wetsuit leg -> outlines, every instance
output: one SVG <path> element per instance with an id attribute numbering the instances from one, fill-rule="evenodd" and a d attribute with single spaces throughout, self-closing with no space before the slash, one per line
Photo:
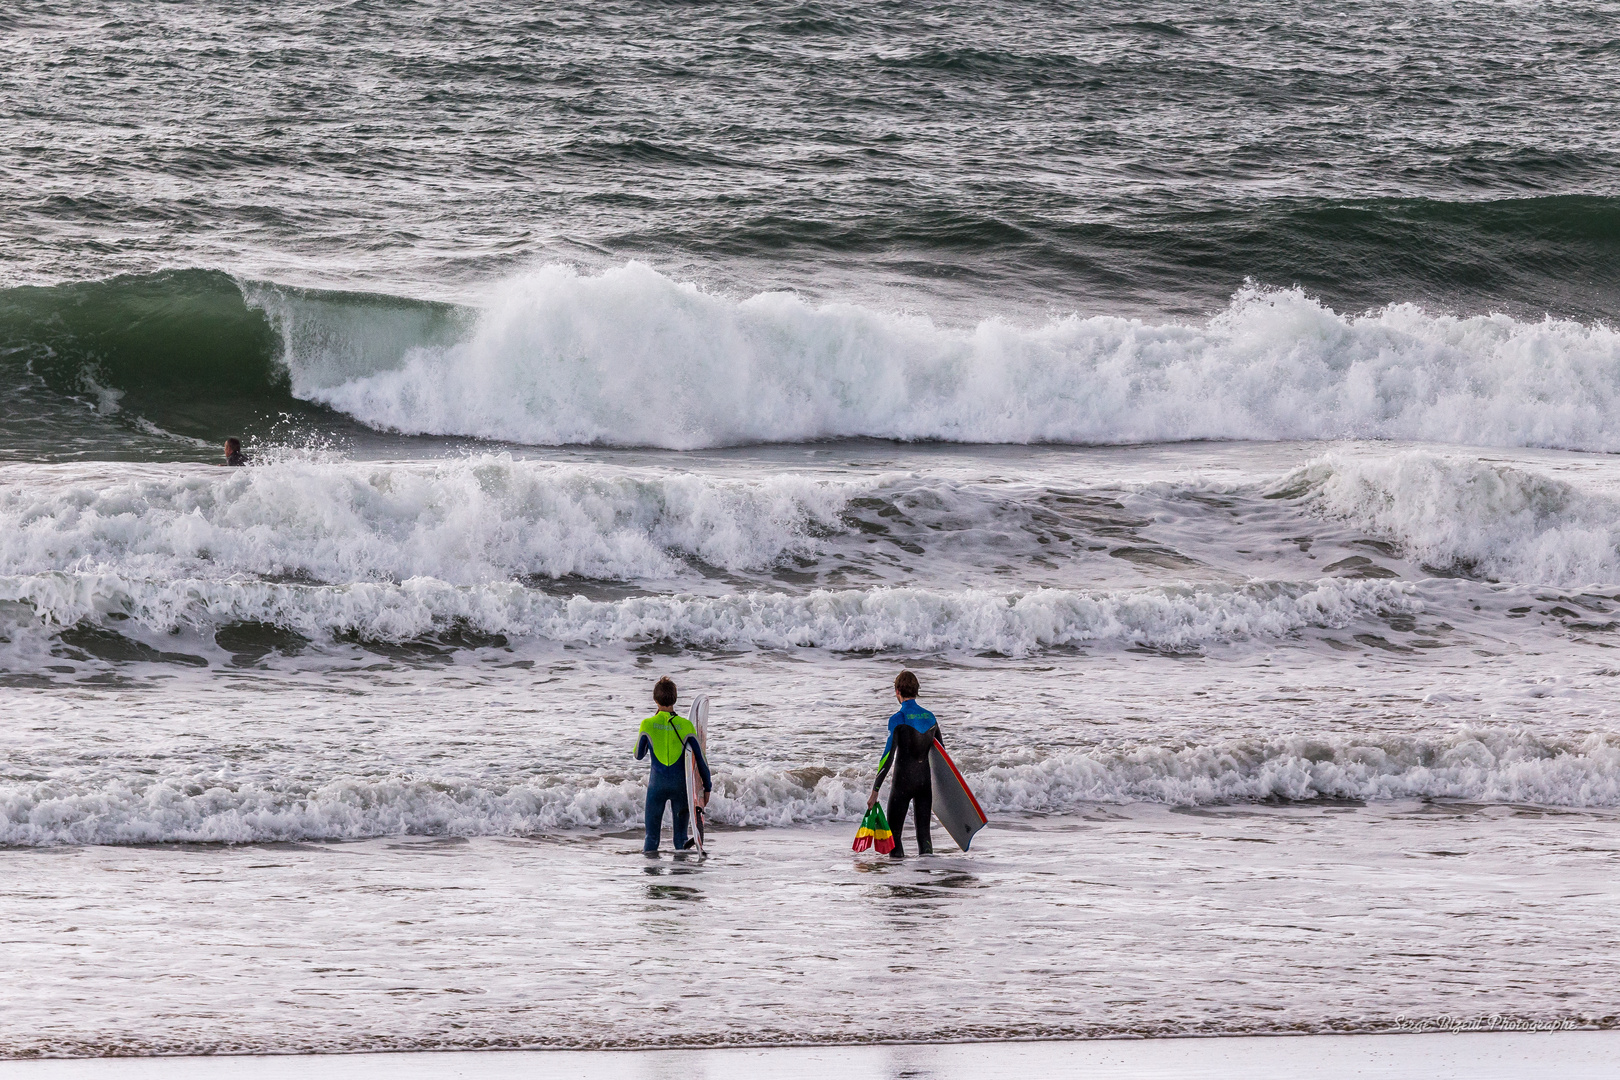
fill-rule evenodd
<path id="1" fill-rule="evenodd" d="M 916 816 L 916 830 L 919 854 L 926 855 L 933 854 L 931 839 L 931 786 L 913 794 L 913 809 Z"/>
<path id="2" fill-rule="evenodd" d="M 655 784 L 649 784 L 646 799 L 644 818 L 645 833 L 644 852 L 653 852 L 658 850 L 665 804 L 668 800 L 667 794 L 661 792 Z"/>
<path id="3" fill-rule="evenodd" d="M 679 851 L 686 837 L 687 810 L 684 776 L 677 774 L 661 777 L 655 772 L 650 781 L 648 790 L 645 819 L 646 837 L 643 851 L 656 851 L 659 843 L 665 804 L 672 804 L 675 823 L 675 848 Z"/>
<path id="4" fill-rule="evenodd" d="M 687 847 L 690 810 L 687 800 L 687 796 L 683 786 L 679 795 L 671 798 L 671 805 L 673 816 L 673 843 L 675 851 L 680 851 Z"/>
<path id="5" fill-rule="evenodd" d="M 892 787 L 888 803 L 888 819 L 895 846 L 890 853 L 891 857 L 900 858 L 904 855 L 902 840 L 903 827 L 908 805 L 912 798 L 910 792 L 903 792 L 899 785 L 895 783 Z"/>

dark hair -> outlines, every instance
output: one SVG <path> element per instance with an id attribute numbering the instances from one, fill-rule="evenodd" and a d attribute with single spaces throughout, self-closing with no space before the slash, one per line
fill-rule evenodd
<path id="1" fill-rule="evenodd" d="M 654 703 L 663 708 L 671 708 L 677 700 L 677 691 L 676 684 L 667 677 L 661 677 L 654 686 L 653 695 Z"/>
<path id="2" fill-rule="evenodd" d="M 920 690 L 919 681 L 916 675 L 909 670 L 903 670 L 895 677 L 894 688 L 902 698 L 915 698 Z"/>
<path id="3" fill-rule="evenodd" d="M 239 452 L 241 447 L 240 439 L 233 437 L 229 437 L 225 442 L 225 450 L 228 452 Z"/>

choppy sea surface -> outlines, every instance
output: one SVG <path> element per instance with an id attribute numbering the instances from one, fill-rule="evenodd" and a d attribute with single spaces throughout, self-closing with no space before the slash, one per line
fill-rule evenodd
<path id="1" fill-rule="evenodd" d="M 0 891 L 8 911 L 0 1055 L 700 1044 L 1398 1029 L 1416 1018 L 1613 1027 L 1620 771 L 1620 275 L 1620 12 L 1611 5 L 1146 4 L 386 5 L 347 3 L 164 5 L 24 3 L 0 21 Z M 992 823 L 971 851 L 894 864 L 847 855 L 901 667 L 911 667 Z M 633 733 L 659 674 L 712 701 L 713 858 L 644 860 Z M 218 467 L 224 437 L 242 437 L 250 467 Z"/>

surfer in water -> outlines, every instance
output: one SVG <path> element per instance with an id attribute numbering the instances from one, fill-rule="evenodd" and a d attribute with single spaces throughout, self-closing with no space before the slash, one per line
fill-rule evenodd
<path id="1" fill-rule="evenodd" d="M 674 714 L 672 709 L 677 699 L 677 687 L 670 678 L 659 678 L 653 689 L 653 698 L 659 711 L 641 723 L 635 757 L 638 761 L 651 752 L 651 772 L 646 800 L 644 853 L 652 854 L 658 851 L 665 805 L 670 803 L 673 814 L 673 843 L 676 851 L 695 846 L 697 841 L 688 838 L 689 813 L 683 756 L 684 749 L 691 748 L 704 786 L 699 805 L 706 806 L 712 787 L 710 770 L 698 741 L 695 727 L 690 721 Z"/>
<path id="2" fill-rule="evenodd" d="M 225 466 L 246 466 L 246 458 L 242 452 L 240 440 L 234 437 L 226 439 L 224 446 Z"/>
<path id="3" fill-rule="evenodd" d="M 938 740 L 943 747 L 936 717 L 915 702 L 920 687 L 917 675 L 904 669 L 895 679 L 894 692 L 900 707 L 888 720 L 889 735 L 867 805 L 868 809 L 877 803 L 881 786 L 892 769 L 894 777 L 889 798 L 887 814 L 895 845 L 890 855 L 895 858 L 903 857 L 902 834 L 908 806 L 915 812 L 918 854 L 932 854 L 931 834 L 932 794 L 929 759 L 930 748 Z"/>

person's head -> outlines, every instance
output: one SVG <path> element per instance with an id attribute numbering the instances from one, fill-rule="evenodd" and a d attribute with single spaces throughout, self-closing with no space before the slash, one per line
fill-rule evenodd
<path id="1" fill-rule="evenodd" d="M 914 699 L 918 695 L 920 687 L 918 677 L 909 670 L 903 670 L 895 677 L 894 686 L 897 697 L 902 700 Z"/>
<path id="2" fill-rule="evenodd" d="M 232 456 L 241 453 L 241 444 L 239 438 L 231 437 L 226 440 L 224 444 L 224 452 L 226 456 Z"/>
<path id="3" fill-rule="evenodd" d="M 673 707 L 677 699 L 677 691 L 676 684 L 667 677 L 661 677 L 656 683 L 653 690 L 653 700 L 660 708 L 667 709 Z"/>

